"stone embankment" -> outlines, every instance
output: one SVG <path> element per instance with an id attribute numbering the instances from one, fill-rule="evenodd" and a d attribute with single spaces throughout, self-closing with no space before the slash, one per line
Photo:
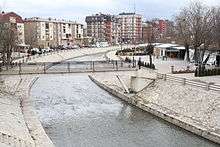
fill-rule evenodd
<path id="1" fill-rule="evenodd" d="M 2 89 L 1 94 L 1 113 L 0 117 L 1 119 L 0 142 L 4 144 L 9 146 L 20 147 L 54 147 L 52 142 L 46 134 L 43 128 L 34 111 L 29 93 L 31 87 L 36 79 L 36 77 L 32 76 L 20 76 L 22 77 L 16 76 L 4 76 L 4 82 L 1 88 Z"/>
<path id="2" fill-rule="evenodd" d="M 98 85 L 112 94 L 144 110 L 165 120 L 189 131 L 212 141 L 220 144 L 220 96 L 219 92 L 212 91 L 208 91 L 203 88 L 200 88 L 189 85 L 185 85 L 172 81 L 165 81 L 162 79 L 156 78 L 156 75 L 153 76 L 153 73 L 143 73 L 141 70 L 136 73 L 132 72 L 131 73 L 127 72 L 126 74 L 122 73 L 105 73 L 105 75 L 98 73 L 91 75 L 90 78 Z M 126 85 L 131 87 L 129 84 L 132 76 L 149 78 L 153 82 L 149 82 L 144 89 L 135 94 L 125 94 L 123 87 L 117 79 L 116 75 L 121 76 L 124 81 Z"/>

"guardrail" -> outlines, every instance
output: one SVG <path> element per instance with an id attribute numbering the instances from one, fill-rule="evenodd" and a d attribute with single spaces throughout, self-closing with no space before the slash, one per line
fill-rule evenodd
<path id="1" fill-rule="evenodd" d="M 211 90 L 215 91 L 220 92 L 220 85 L 212 83 L 206 82 L 200 82 L 191 80 L 186 78 L 182 78 L 173 76 L 170 75 L 157 73 L 157 79 L 163 79 L 165 81 L 170 81 L 174 82 L 181 83 L 184 85 L 188 85 L 197 87 L 206 89 L 207 91 Z"/>
<path id="2" fill-rule="evenodd" d="M 98 72 L 117 71 L 132 70 L 137 69 L 131 64 L 135 64 L 133 63 L 129 63 L 122 61 L 116 61 L 110 60 L 112 61 L 73 61 L 53 62 L 32 63 L 14 64 L 13 67 L 7 70 L 2 70 L 0 71 L 0 75 L 7 75 L 11 74 L 15 75 L 24 74 L 46 74 L 65 73 L 72 73 L 91 72 Z"/>

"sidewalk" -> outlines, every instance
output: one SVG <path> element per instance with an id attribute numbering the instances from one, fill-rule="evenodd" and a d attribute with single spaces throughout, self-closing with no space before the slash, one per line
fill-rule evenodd
<path id="1" fill-rule="evenodd" d="M 186 66 L 190 66 L 190 69 L 195 69 L 194 65 L 185 61 L 181 60 L 177 60 L 169 59 L 166 61 L 167 60 L 157 59 L 154 56 L 153 58 L 153 63 L 154 63 L 156 68 L 155 72 L 158 72 L 162 74 L 170 74 L 170 75 L 178 77 L 191 79 L 196 81 L 207 82 L 215 83 L 216 85 L 220 85 L 220 76 L 215 76 L 199 77 L 195 77 L 193 73 L 181 74 L 171 74 L 171 66 L 174 66 L 174 70 L 184 70 L 188 67 Z M 141 59 L 141 61 L 148 62 L 149 64 L 149 56 L 135 56 L 134 58 L 135 60 L 139 60 L 140 57 Z M 107 57 L 111 59 L 114 59 L 121 58 L 115 55 L 116 51 L 112 51 L 111 53 L 107 54 Z M 131 59 L 133 59 L 133 56 L 126 56 L 129 57 Z M 120 57 L 124 59 L 127 57 L 125 56 Z M 143 68 L 144 69 L 148 70 L 149 69 Z"/>

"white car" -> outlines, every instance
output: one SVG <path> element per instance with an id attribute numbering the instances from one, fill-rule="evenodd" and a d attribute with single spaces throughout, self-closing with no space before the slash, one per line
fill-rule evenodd
<path id="1" fill-rule="evenodd" d="M 47 52 L 52 52 L 54 50 L 52 49 L 48 47 L 49 48 L 45 48 L 44 51 Z"/>
<path id="2" fill-rule="evenodd" d="M 34 48 L 30 50 L 33 51 L 37 53 L 40 53 L 40 50 L 38 48 Z"/>

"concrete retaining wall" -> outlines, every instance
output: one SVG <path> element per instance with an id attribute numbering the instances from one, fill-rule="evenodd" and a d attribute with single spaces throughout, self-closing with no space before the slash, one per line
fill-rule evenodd
<path id="1" fill-rule="evenodd" d="M 174 117 L 175 112 L 172 111 L 152 103 L 150 103 L 146 104 L 141 101 L 141 98 L 136 97 L 132 97 L 128 95 L 122 93 L 109 87 L 102 83 L 98 81 L 94 78 L 91 76 L 89 76 L 91 80 L 95 83 L 100 87 L 105 90 L 117 97 L 118 97 L 127 102 L 138 107 L 143 110 L 148 112 L 165 120 L 184 129 L 189 131 L 193 133 L 203 137 L 207 139 L 217 143 L 220 144 L 220 134 L 216 134 L 216 133 L 206 129 L 202 126 L 199 124 L 192 123 L 192 124 L 188 122 L 184 122 L 175 116 Z"/>
<path id="2" fill-rule="evenodd" d="M 29 89 L 25 89 L 25 96 L 22 97 L 22 109 L 23 113 L 26 123 L 27 126 L 30 134 L 35 143 L 35 147 L 54 147 L 53 143 L 47 135 L 43 128 L 43 127 L 36 114 L 34 110 L 33 103 L 32 105 L 32 100 L 30 95 L 30 91 L 32 87 L 38 79 L 38 77 L 34 77 L 30 82 L 28 88 Z"/>

